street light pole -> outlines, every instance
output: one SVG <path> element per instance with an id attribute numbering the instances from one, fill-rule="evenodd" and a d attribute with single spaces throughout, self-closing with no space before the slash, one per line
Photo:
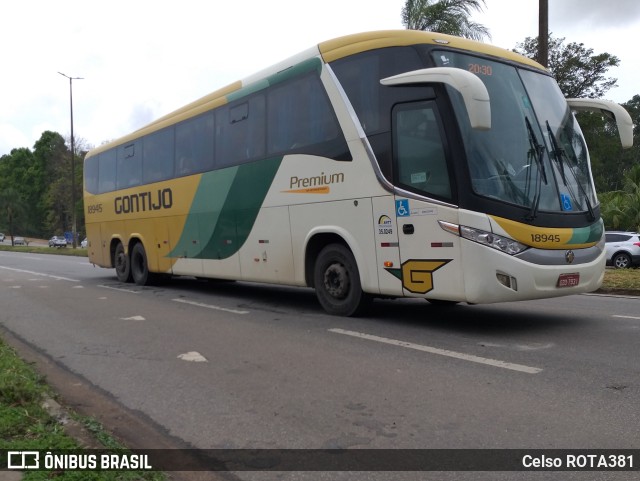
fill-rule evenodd
<path id="1" fill-rule="evenodd" d="M 538 48 L 538 62 L 547 68 L 548 66 L 548 0 L 539 0 L 539 25 Z"/>
<path id="2" fill-rule="evenodd" d="M 75 155 L 73 121 L 73 112 L 72 89 L 72 82 L 74 79 L 78 80 L 84 78 L 76 77 L 71 77 L 61 72 L 57 72 L 61 75 L 69 79 L 70 97 L 70 108 L 71 130 L 71 137 L 70 141 L 71 145 L 71 180 L 72 214 L 72 234 L 73 238 L 72 245 L 74 249 L 77 247 L 77 237 L 76 214 L 75 205 L 76 201 L 75 188 Z"/>

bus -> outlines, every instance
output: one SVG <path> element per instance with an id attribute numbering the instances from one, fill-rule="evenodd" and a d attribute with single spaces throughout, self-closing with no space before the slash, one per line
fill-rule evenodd
<path id="1" fill-rule="evenodd" d="M 164 276 L 185 276 L 312 287 L 321 306 L 332 315 L 350 316 L 362 313 L 374 298 L 420 297 L 435 303 L 491 303 L 545 298 L 595 291 L 602 283 L 605 264 L 604 231 L 590 167 L 588 149 L 573 112 L 580 110 L 609 111 L 615 118 L 623 147 L 632 145 L 632 122 L 627 112 L 616 103 L 591 99 L 565 99 L 550 73 L 540 65 L 513 52 L 466 39 L 430 32 L 404 30 L 361 33 L 326 41 L 243 80 L 216 91 L 177 110 L 124 137 L 90 151 L 84 162 L 84 201 L 90 263 L 115 270 L 118 281 L 147 285 Z"/>

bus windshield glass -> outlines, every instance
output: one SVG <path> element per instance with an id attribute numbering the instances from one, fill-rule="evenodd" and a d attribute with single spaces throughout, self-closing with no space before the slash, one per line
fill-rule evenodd
<path id="1" fill-rule="evenodd" d="M 461 68 L 476 74 L 486 85 L 491 101 L 491 130 L 483 131 L 471 128 L 461 96 L 448 86 L 464 140 L 472 189 L 478 195 L 527 208 L 532 219 L 540 212 L 588 212 L 592 215 L 596 201 L 590 173 L 587 151 L 582 134 L 559 88 L 553 79 L 543 74 L 478 57 L 449 51 L 436 51 L 433 56 L 438 66 Z"/>

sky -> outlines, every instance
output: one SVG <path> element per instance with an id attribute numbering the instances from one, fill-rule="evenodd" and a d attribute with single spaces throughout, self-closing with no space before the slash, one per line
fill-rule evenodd
<path id="1" fill-rule="evenodd" d="M 69 80 L 60 74 L 80 78 L 72 82 L 74 137 L 86 147 L 97 146 L 126 134 L 183 105 L 326 40 L 348 34 L 380 29 L 402 29 L 401 11 L 406 0 L 325 0 L 318 2 L 283 0 L 245 0 L 241 2 L 206 0 L 90 0 L 24 0 L 0 2 L 0 60 L 3 72 L 0 78 L 0 156 L 20 147 L 32 148 L 45 130 L 55 131 L 68 138 L 71 132 Z M 640 92 L 640 67 L 635 40 L 640 29 L 640 0 L 549 0 L 549 28 L 554 37 L 582 43 L 596 53 L 608 52 L 620 58 L 620 67 L 610 69 L 607 75 L 618 78 L 618 87 L 609 91 L 606 98 L 623 104 Z M 488 27 L 492 38 L 486 42 L 510 49 L 527 37 L 538 35 L 538 0 L 486 0 L 484 11 L 472 14 L 472 19 Z"/>

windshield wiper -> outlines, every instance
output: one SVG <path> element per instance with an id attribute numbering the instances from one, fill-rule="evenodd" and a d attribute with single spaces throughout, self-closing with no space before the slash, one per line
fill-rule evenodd
<path id="1" fill-rule="evenodd" d="M 560 172 L 564 185 L 568 187 L 564 167 L 563 157 L 565 156 L 564 150 L 559 147 L 557 140 L 547 119 L 546 124 L 547 130 L 552 146 L 552 152 L 551 150 L 552 157 L 556 160 L 559 165 Z"/>
<path id="2" fill-rule="evenodd" d="M 548 121 L 546 121 L 547 130 L 553 149 L 551 153 L 554 160 L 555 158 L 559 168 L 563 182 L 572 198 L 576 200 L 578 199 L 567 182 L 564 165 L 564 159 L 567 154 L 558 144 L 557 139 L 550 126 Z M 585 200 L 585 201 L 591 222 L 596 219 L 594 211 L 588 196 L 582 184 L 577 177 L 574 171 L 569 167 L 568 169 Z"/>
<path id="3" fill-rule="evenodd" d="M 548 181 L 543 161 L 543 156 L 545 147 L 539 143 L 529 120 L 525 115 L 525 121 L 529 136 L 529 140 L 531 148 L 528 155 L 531 159 L 535 160 L 537 166 L 536 189 L 535 195 L 529 213 L 526 217 L 526 220 L 531 221 L 537 217 L 542 188 L 542 181 L 544 181 L 547 186 Z"/>

